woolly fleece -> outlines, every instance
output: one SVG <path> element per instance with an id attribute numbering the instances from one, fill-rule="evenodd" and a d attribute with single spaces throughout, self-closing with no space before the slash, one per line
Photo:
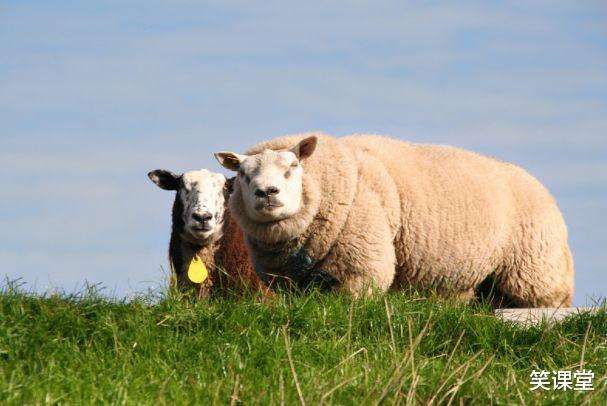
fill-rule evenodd
<path id="1" fill-rule="evenodd" d="M 247 244 L 257 272 L 266 282 L 274 275 L 297 280 L 291 265 L 293 257 L 303 252 L 311 259 L 313 270 L 327 273 L 339 281 L 339 288 L 356 295 L 369 293 L 373 287 L 385 291 L 411 285 L 423 289 L 433 289 L 443 295 L 471 299 L 489 279 L 501 304 L 519 307 L 567 306 L 571 304 L 573 293 L 573 261 L 567 242 L 567 229 L 557 204 L 547 190 L 534 178 L 519 167 L 454 147 L 415 144 L 375 135 L 358 135 L 341 138 L 309 133 L 300 135 L 282 137 L 256 145 L 246 153 L 254 154 L 266 149 L 287 150 L 306 137 L 316 135 L 319 141 L 315 153 L 303 162 L 303 206 L 299 213 L 289 218 L 271 223 L 256 223 L 246 216 L 238 181 L 230 198 L 231 213 L 247 236 Z"/>

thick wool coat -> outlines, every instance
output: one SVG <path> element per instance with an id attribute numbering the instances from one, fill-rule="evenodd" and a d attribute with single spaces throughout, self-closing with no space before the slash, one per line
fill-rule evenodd
<path id="1" fill-rule="evenodd" d="M 246 216 L 242 195 L 237 181 L 230 199 L 230 210 L 247 236 L 247 243 L 257 272 L 267 281 L 273 276 L 287 277 L 295 281 L 307 281 L 310 275 L 328 276 L 339 288 L 355 294 L 367 293 L 373 288 L 384 290 L 413 286 L 424 289 L 433 289 L 444 295 L 470 298 L 490 279 L 495 293 L 510 305 L 527 307 L 570 305 L 573 293 L 573 263 L 567 240 L 567 229 L 557 204 L 545 187 L 519 167 L 461 149 L 444 146 L 414 144 L 380 136 L 362 135 L 336 138 L 320 134 L 303 134 L 278 138 L 257 145 L 246 153 L 253 154 L 266 149 L 281 150 L 290 148 L 307 136 L 317 135 L 319 140 L 316 152 L 304 161 L 303 204 L 299 213 L 287 219 L 269 223 L 257 223 Z"/>

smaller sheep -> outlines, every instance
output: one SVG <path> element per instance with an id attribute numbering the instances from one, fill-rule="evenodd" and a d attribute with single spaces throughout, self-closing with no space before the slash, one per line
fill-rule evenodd
<path id="1" fill-rule="evenodd" d="M 263 285 L 254 271 L 245 248 L 242 232 L 230 215 L 227 205 L 234 179 L 227 179 L 221 174 L 208 171 L 204 169 L 186 172 L 180 176 L 168 170 L 158 169 L 148 173 L 148 177 L 159 187 L 165 190 L 176 191 L 172 212 L 172 229 L 169 246 L 169 261 L 174 277 L 170 278 L 180 292 L 187 293 L 197 292 L 198 298 L 205 298 L 218 289 L 256 290 L 263 289 Z M 196 256 L 203 262 L 208 271 L 208 278 L 199 284 L 193 283 L 188 276 L 188 268 Z"/>

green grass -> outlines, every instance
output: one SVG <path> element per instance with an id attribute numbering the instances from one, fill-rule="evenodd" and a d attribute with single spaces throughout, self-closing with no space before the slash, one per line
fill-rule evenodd
<path id="1" fill-rule="evenodd" d="M 308 406 L 322 402 L 337 404 L 410 403 L 523 404 L 606 404 L 607 314 L 604 308 L 598 314 L 575 316 L 551 328 L 543 325 L 526 329 L 495 319 L 486 305 L 468 306 L 409 293 L 354 300 L 343 296 L 314 293 L 303 296 L 280 295 L 265 302 L 252 297 L 190 304 L 170 297 L 154 302 L 144 298 L 121 302 L 104 299 L 93 292 L 78 296 L 34 296 L 9 287 L 0 293 L 0 404 L 84 403 L 115 403 L 140 404 L 228 403 L 297 404 L 303 398 Z M 530 391 L 529 374 L 533 369 L 576 370 L 581 364 L 595 372 L 594 392 Z"/>

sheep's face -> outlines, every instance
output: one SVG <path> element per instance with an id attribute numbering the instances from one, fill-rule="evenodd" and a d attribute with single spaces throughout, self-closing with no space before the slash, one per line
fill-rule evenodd
<path id="1" fill-rule="evenodd" d="M 242 155 L 229 152 L 220 152 L 214 155 L 224 167 L 238 172 L 237 180 L 242 194 L 246 214 L 251 220 L 259 222 L 269 222 L 276 221 L 291 217 L 301 210 L 303 195 L 302 181 L 304 172 L 300 162 L 312 154 L 316 146 L 317 137 L 309 137 L 300 142 L 290 150 L 284 151 L 265 150 L 255 155 Z"/>
<path id="2" fill-rule="evenodd" d="M 169 171 L 163 170 L 152 171 L 148 175 L 152 181 L 165 190 L 177 190 L 177 198 L 180 199 L 182 205 L 181 216 L 184 226 L 183 232 L 193 241 L 203 243 L 212 239 L 216 239 L 221 236 L 225 207 L 225 193 L 226 179 L 224 175 L 203 169 L 186 172 L 180 176 Z"/>
<path id="3" fill-rule="evenodd" d="M 247 216 L 256 221 L 264 222 L 284 219 L 298 212 L 301 206 L 302 184 L 302 178 L 303 170 L 295 154 L 289 151 L 281 152 L 266 150 L 261 153 L 250 156 L 243 160 L 238 171 L 238 180 L 244 201 Z"/>

